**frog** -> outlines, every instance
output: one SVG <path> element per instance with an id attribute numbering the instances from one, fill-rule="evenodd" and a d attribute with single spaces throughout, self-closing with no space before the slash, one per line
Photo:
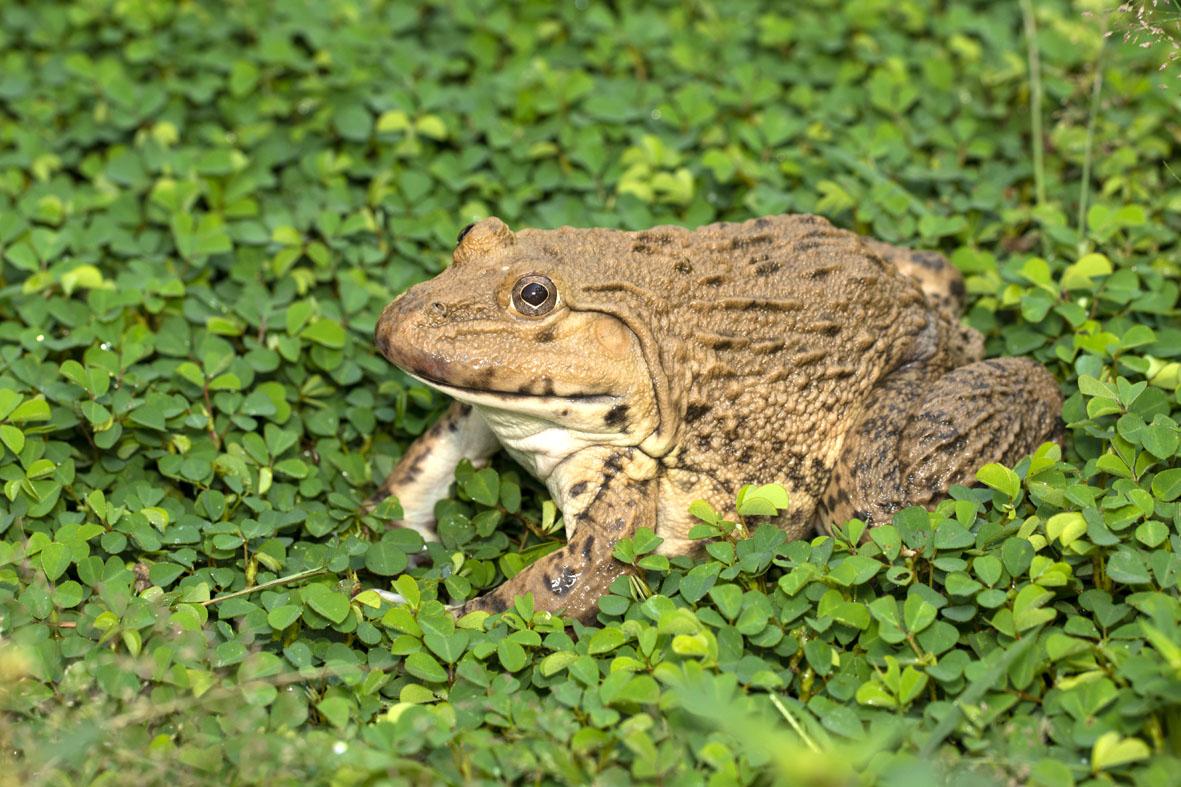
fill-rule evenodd
<path id="1" fill-rule="evenodd" d="M 943 255 L 862 237 L 819 216 L 788 214 L 688 228 L 670 225 L 635 231 L 600 228 L 513 229 L 493 216 L 462 229 L 447 268 L 392 299 L 375 324 L 375 348 L 408 376 L 454 400 L 437 422 L 406 449 L 376 495 L 395 495 L 403 508 L 401 525 L 435 541 L 434 505 L 448 495 L 459 461 L 482 467 L 501 449 L 543 484 L 564 516 L 566 543 L 506 581 L 453 608 L 454 614 L 504 612 L 520 594 L 532 593 L 536 609 L 586 621 L 598 614 L 598 601 L 616 579 L 637 569 L 616 558 L 616 544 L 647 527 L 659 537 L 658 555 L 693 555 L 703 543 L 692 537 L 691 503 L 700 500 L 733 519 L 736 494 L 746 484 L 779 484 L 788 492 L 788 506 L 764 520 L 798 539 L 856 518 L 872 529 L 909 505 L 933 508 L 955 484 L 972 485 L 979 467 L 996 462 L 1011 466 L 1060 434 L 1061 392 L 1053 374 L 1031 357 L 985 357 L 983 336 L 961 321 L 966 292 L 962 275 Z"/>

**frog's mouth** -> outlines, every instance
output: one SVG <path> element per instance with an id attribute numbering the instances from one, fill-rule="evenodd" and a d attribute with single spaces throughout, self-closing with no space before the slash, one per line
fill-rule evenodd
<path id="1" fill-rule="evenodd" d="M 532 400 L 550 403 L 573 402 L 589 404 L 604 404 L 612 406 L 620 402 L 622 397 L 613 394 L 577 392 L 559 394 L 555 393 L 534 393 L 530 391 L 512 391 L 456 385 L 433 377 L 420 371 L 413 372 L 403 368 L 404 372 L 412 378 L 460 401 L 467 403 L 494 406 L 498 404 L 508 409 L 506 403 Z"/>
<path id="2" fill-rule="evenodd" d="M 392 307 L 383 316 L 375 333 L 376 344 L 382 355 L 390 362 L 418 381 L 465 403 L 532 412 L 554 410 L 560 411 L 580 407 L 611 407 L 623 401 L 623 397 L 609 391 L 589 389 L 567 375 L 548 376 L 543 373 L 528 374 L 519 369 L 505 368 L 494 358 L 481 359 L 479 353 L 440 353 L 414 342 L 395 340 L 400 326 Z"/>

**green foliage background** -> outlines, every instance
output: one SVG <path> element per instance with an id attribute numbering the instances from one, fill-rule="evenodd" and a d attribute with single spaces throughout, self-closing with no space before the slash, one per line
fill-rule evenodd
<path id="1" fill-rule="evenodd" d="M 1181 65 L 1159 72 L 1167 48 L 1127 45 L 1102 2 L 897 2 L 418 3 L 345 0 L 203 3 L 124 0 L 18 3 L 0 2 L 0 748 L 0 784 L 464 781 L 895 782 L 1171 783 L 1181 761 L 1181 493 L 1178 290 L 1181 279 Z M 423 567 L 408 568 L 418 537 L 385 529 L 395 504 L 363 517 L 358 505 L 444 402 L 391 369 L 370 346 L 375 317 L 394 293 L 444 268 L 458 227 L 492 213 L 516 226 L 698 224 L 785 211 L 818 212 L 868 235 L 945 250 L 968 277 L 972 323 L 986 333 L 990 352 L 1036 356 L 1064 381 L 1068 443 L 1011 469 L 992 466 L 932 514 L 909 509 L 861 546 L 856 522 L 835 537 L 786 544 L 775 530 L 744 531 L 705 512 L 702 533 L 723 533 L 697 561 L 656 559 L 650 533 L 620 546 L 647 579 L 604 598 L 599 626 L 569 628 L 522 605 L 497 619 L 451 620 L 441 606 L 496 583 L 557 543 L 554 507 L 512 466 L 460 471 L 455 498 L 439 509 L 442 538 Z M 362 589 L 393 584 L 411 603 L 395 608 Z M 1030 146 L 1030 103 L 1041 96 L 1041 145 Z"/>

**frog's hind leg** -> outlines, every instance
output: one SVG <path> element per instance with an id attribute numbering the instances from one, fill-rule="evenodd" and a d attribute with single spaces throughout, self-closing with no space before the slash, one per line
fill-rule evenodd
<path id="1" fill-rule="evenodd" d="M 371 507 L 389 495 L 396 495 L 405 513 L 400 525 L 416 530 L 426 541 L 436 541 L 434 509 L 436 503 L 447 496 L 457 463 L 466 458 L 478 466 L 487 460 L 499 447 L 498 441 L 482 417 L 469 405 L 455 402 L 431 428 L 414 440 L 389 475 L 366 505 Z"/>
<path id="2" fill-rule="evenodd" d="M 871 239 L 864 239 L 868 248 L 896 267 L 900 272 L 918 281 L 929 303 L 955 317 L 962 313 L 965 295 L 965 287 L 962 275 L 942 254 L 932 251 L 916 250 L 894 246 Z"/>
<path id="3" fill-rule="evenodd" d="M 910 505 L 933 506 L 953 484 L 971 484 L 979 467 L 992 462 L 1013 465 L 1043 442 L 1058 438 L 1062 400 L 1056 381 L 1040 364 L 1026 358 L 998 358 L 961 366 L 930 382 L 913 372 L 887 379 L 848 435 L 818 512 L 820 523 L 825 526 L 857 517 L 870 524 L 885 524 L 897 510 Z"/>

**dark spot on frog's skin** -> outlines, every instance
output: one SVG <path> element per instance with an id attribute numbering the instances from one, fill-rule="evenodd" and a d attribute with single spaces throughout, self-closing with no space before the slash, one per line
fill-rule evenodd
<path id="1" fill-rule="evenodd" d="M 575 572 L 567 566 L 562 566 L 559 576 L 555 578 L 551 578 L 548 574 L 543 577 L 547 587 L 552 594 L 560 597 L 566 595 L 576 584 L 580 575 L 579 572 Z"/>
<path id="2" fill-rule="evenodd" d="M 650 243 L 661 246 L 667 246 L 673 242 L 673 235 L 659 232 L 644 232 L 637 236 L 637 243 Z"/>
<path id="3" fill-rule="evenodd" d="M 593 550 L 595 539 L 593 535 L 588 535 L 585 540 L 582 546 L 581 551 L 582 556 L 586 559 L 589 559 Z"/>
<path id="4" fill-rule="evenodd" d="M 472 410 L 472 405 L 468 404 L 461 404 L 458 408 L 458 414 L 462 416 L 468 415 Z"/>
<path id="5" fill-rule="evenodd" d="M 536 341 L 539 343 L 548 343 L 553 341 L 555 337 L 555 331 L 553 325 L 540 332 L 536 337 Z"/>
<path id="6" fill-rule="evenodd" d="M 793 250 L 798 253 L 806 253 L 814 250 L 818 248 L 822 245 L 819 241 L 811 240 L 806 240 L 804 241 L 798 242 L 794 245 Z"/>
<path id="7" fill-rule="evenodd" d="M 500 613 L 505 611 L 508 607 L 507 602 L 498 596 L 493 595 L 489 598 L 487 604 L 491 613 Z"/>
<path id="8" fill-rule="evenodd" d="M 475 226 L 474 223 L 469 223 L 458 233 L 456 241 L 457 246 L 461 244 L 463 240 L 472 229 Z"/>
<path id="9" fill-rule="evenodd" d="M 411 461 L 406 469 L 407 473 L 408 474 L 412 473 L 416 475 L 420 469 L 427 452 L 424 451 L 417 454 Z"/>
<path id="10" fill-rule="evenodd" d="M 832 237 L 833 233 L 829 228 L 816 228 L 804 233 L 797 238 L 797 242 L 802 241 L 820 238 L 825 238 Z"/>
<path id="11" fill-rule="evenodd" d="M 759 218 L 754 221 L 754 226 L 759 229 L 764 229 L 770 225 L 770 220 L 764 216 Z"/>
<path id="12" fill-rule="evenodd" d="M 634 253 L 647 255 L 655 253 L 657 250 L 646 244 L 637 242 L 632 245 L 631 250 Z"/>
<path id="13" fill-rule="evenodd" d="M 611 530 L 616 531 L 623 529 L 625 525 L 625 522 L 623 518 L 615 518 L 608 525 Z"/>
<path id="14" fill-rule="evenodd" d="M 929 270 L 941 270 L 946 266 L 946 262 L 942 255 L 932 252 L 916 252 L 911 257 L 922 267 Z"/>
<path id="15" fill-rule="evenodd" d="M 709 435 L 699 435 L 696 441 L 699 448 L 704 450 L 709 448 L 711 443 L 711 439 Z"/>
<path id="16" fill-rule="evenodd" d="M 604 417 L 604 422 L 606 426 L 614 428 L 619 428 L 627 425 L 627 419 L 628 405 L 624 404 L 617 404 L 610 409 Z"/>
<path id="17" fill-rule="evenodd" d="M 616 455 L 612 455 L 604 464 L 604 469 L 613 475 L 616 474 L 622 470 L 622 466 L 620 458 Z"/>
<path id="18" fill-rule="evenodd" d="M 543 375 L 536 383 L 530 381 L 518 387 L 517 392 L 521 394 L 532 395 L 541 395 L 550 396 L 554 395 L 555 391 L 552 378 Z"/>
<path id="19" fill-rule="evenodd" d="M 684 418 L 686 422 L 691 423 L 699 419 L 708 413 L 711 409 L 709 405 L 705 404 L 690 404 L 687 409 Z"/>
<path id="20" fill-rule="evenodd" d="M 680 260 L 675 264 L 674 268 L 678 273 L 685 274 L 691 274 L 693 271 L 692 265 L 686 260 Z"/>
<path id="21" fill-rule="evenodd" d="M 772 243 L 772 238 L 767 234 L 758 234 L 756 235 L 744 235 L 733 238 L 730 244 L 730 250 L 736 250 L 758 245 L 766 245 Z"/>
<path id="22" fill-rule="evenodd" d="M 571 486 L 569 491 L 572 496 L 577 497 L 584 493 L 589 483 L 585 481 L 581 481 Z"/>
<path id="23" fill-rule="evenodd" d="M 724 281 L 724 276 L 717 274 L 700 277 L 697 281 L 698 285 L 716 287 L 721 285 Z"/>
<path id="24" fill-rule="evenodd" d="M 757 276 L 766 276 L 778 272 L 781 267 L 779 263 L 774 261 L 768 261 L 759 263 L 754 269 Z"/>
<path id="25" fill-rule="evenodd" d="M 950 285 L 950 290 L 953 296 L 958 299 L 963 298 L 966 292 L 964 282 L 959 279 L 954 279 Z"/>
<path id="26" fill-rule="evenodd" d="M 789 474 L 793 480 L 798 482 L 803 472 L 805 457 L 802 453 L 788 452 L 783 456 L 783 467 Z"/>

